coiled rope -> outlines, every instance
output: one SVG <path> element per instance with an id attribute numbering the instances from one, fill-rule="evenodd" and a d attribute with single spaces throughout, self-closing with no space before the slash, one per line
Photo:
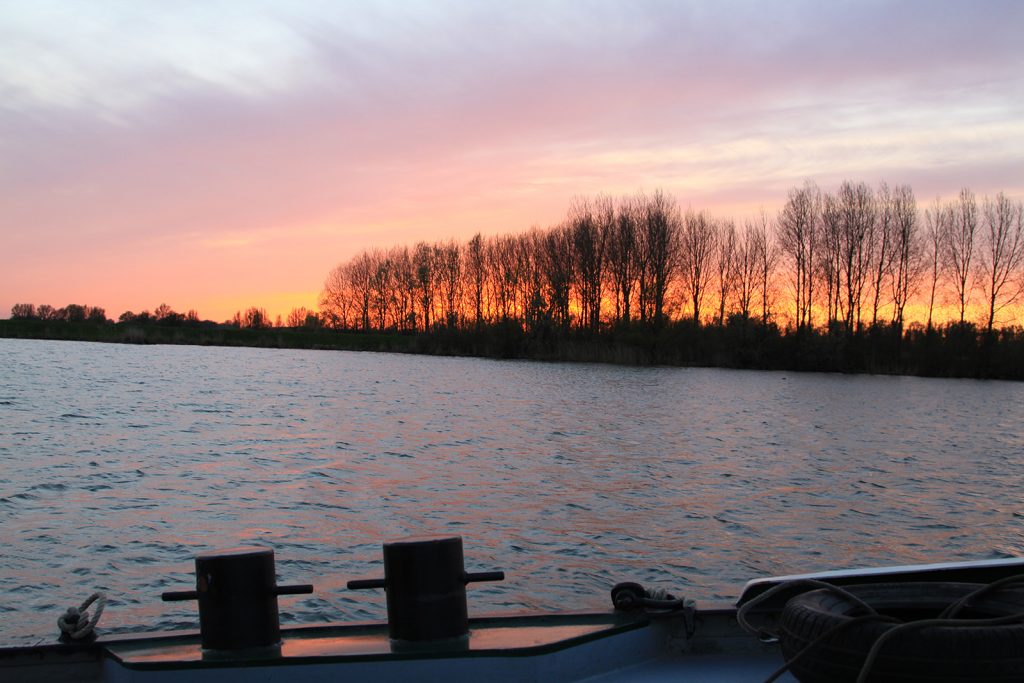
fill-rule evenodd
<path id="1" fill-rule="evenodd" d="M 692 610 L 695 606 L 693 599 L 677 598 L 662 587 L 647 589 L 639 584 L 631 582 L 617 583 L 611 593 L 613 605 L 617 610 L 624 610 L 643 609 L 650 613 L 666 613 L 684 609 Z"/>
<path id="2" fill-rule="evenodd" d="M 105 594 L 101 592 L 95 592 L 90 596 L 78 607 L 69 607 L 66 611 L 58 620 L 58 625 L 62 634 L 61 638 L 67 638 L 73 640 L 82 640 L 92 634 L 103 613 L 107 600 Z M 90 617 L 88 609 L 95 601 L 96 605 L 94 615 Z"/>
<path id="3" fill-rule="evenodd" d="M 678 598 L 662 588 L 646 589 L 639 584 L 631 582 L 617 583 L 610 593 L 615 610 L 628 611 L 641 610 L 650 617 L 667 617 L 681 615 L 683 619 L 687 638 L 692 637 L 696 628 L 695 618 L 696 604 L 694 600 L 685 598 Z"/>

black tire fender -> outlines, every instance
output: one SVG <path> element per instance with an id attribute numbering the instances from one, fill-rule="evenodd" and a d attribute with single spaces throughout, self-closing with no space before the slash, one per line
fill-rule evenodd
<path id="1" fill-rule="evenodd" d="M 1004 589 L 977 597 L 956 616 L 960 623 L 954 626 L 925 626 L 894 634 L 882 646 L 867 679 L 873 683 L 975 682 L 1004 683 L 1024 681 L 1024 588 Z M 853 620 L 865 611 L 851 599 L 829 589 L 817 589 L 795 596 L 785 605 L 780 622 L 780 645 L 787 662 L 814 642 L 808 652 L 793 663 L 790 670 L 803 683 L 839 683 L 856 680 L 871 648 L 881 636 L 899 625 L 888 620 Z M 845 590 L 865 602 L 882 615 L 895 617 L 905 622 L 936 618 L 942 610 L 963 597 L 983 587 L 979 584 L 942 582 L 868 584 L 845 586 Z M 1008 617 L 1020 614 L 1022 621 L 997 625 L 970 624 L 972 620 Z"/>

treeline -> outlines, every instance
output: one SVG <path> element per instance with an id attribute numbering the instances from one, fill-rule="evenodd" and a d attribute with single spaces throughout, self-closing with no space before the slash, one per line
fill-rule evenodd
<path id="1" fill-rule="evenodd" d="M 319 301 L 322 322 L 333 329 L 422 332 L 477 329 L 496 324 L 518 326 L 527 334 L 539 329 L 601 333 L 634 325 L 653 331 L 675 321 L 723 327 L 732 316 L 786 328 L 852 336 L 883 324 L 904 330 L 911 307 L 922 312 L 918 321 L 931 330 L 941 322 L 967 323 L 973 301 L 982 313 L 977 321 L 988 332 L 1024 291 L 1024 209 L 1001 193 L 980 203 L 966 188 L 955 201 L 939 201 L 922 214 L 909 185 L 869 187 L 847 180 L 834 192 L 824 192 L 812 183 L 791 190 L 780 213 L 738 223 L 699 211 L 681 210 L 676 200 L 660 191 L 615 199 L 604 196 L 574 200 L 563 223 L 548 229 L 488 237 L 477 234 L 467 242 L 446 241 L 365 251 L 329 272 Z M 946 301 L 955 311 L 950 321 L 934 319 Z"/>
<path id="2" fill-rule="evenodd" d="M 896 374 L 1024 380 L 1024 331 L 1019 326 L 987 332 L 970 323 L 951 323 L 928 330 L 916 324 L 900 335 L 893 325 L 879 324 L 851 336 L 813 329 L 794 331 L 733 315 L 722 325 L 696 325 L 690 320 L 672 321 L 657 330 L 636 325 L 616 328 L 597 334 L 575 329 L 562 333 L 539 326 L 528 332 L 515 322 L 489 323 L 467 330 L 438 326 L 425 333 L 343 331 L 320 327 L 242 327 L 205 321 L 177 324 L 123 324 L 89 321 L 74 322 L 33 319 L 0 320 L 0 338 L 46 339 L 141 344 L 175 344 L 373 351 L 646 365 L 710 366 L 747 369 Z"/>
<path id="3" fill-rule="evenodd" d="M 146 309 L 137 314 L 127 310 L 119 316 L 116 324 L 121 326 L 142 327 L 154 326 L 169 327 L 186 327 L 264 329 L 288 327 L 295 328 L 318 329 L 321 325 L 318 314 L 303 307 L 293 308 L 284 322 L 280 315 L 273 321 L 263 307 L 253 306 L 236 312 L 232 318 L 219 324 L 211 320 L 202 320 L 194 308 L 181 314 L 163 302 L 152 313 Z M 58 309 L 46 304 L 37 307 L 33 304 L 17 303 L 11 307 L 11 320 L 55 322 L 60 323 L 86 323 L 113 324 L 106 316 L 104 308 L 85 305 L 72 304 Z"/>
<path id="4" fill-rule="evenodd" d="M 421 353 L 562 361 L 578 361 L 641 365 L 672 365 L 719 367 L 745 369 L 890 374 L 1024 380 L 1024 328 L 1008 327 L 988 332 L 971 323 L 949 323 L 929 329 L 915 323 L 902 332 L 889 323 L 880 323 L 852 335 L 817 329 L 788 330 L 733 314 L 724 325 L 695 325 L 692 320 L 670 321 L 657 330 L 635 326 L 614 328 L 596 335 L 580 329 L 557 334 L 539 327 L 529 333 L 516 323 L 490 323 L 469 331 L 439 327 L 429 332 L 408 336 L 415 341 L 412 350 Z M 371 338 L 381 333 L 362 333 Z"/>
<path id="5" fill-rule="evenodd" d="M 38 320 L 52 322 L 61 322 L 76 323 L 80 322 L 101 323 L 109 322 L 104 308 L 86 305 L 72 304 L 59 308 L 44 304 L 37 307 L 33 304 L 16 303 L 11 308 L 11 319 L 18 320 Z"/>
<path id="6" fill-rule="evenodd" d="M 812 183 L 791 190 L 781 211 L 739 223 L 690 209 L 683 211 L 675 199 L 660 191 L 613 199 L 606 196 L 575 199 L 560 225 L 526 232 L 367 250 L 333 269 L 326 279 L 317 311 L 298 308 L 272 322 L 264 308 L 253 306 L 220 323 L 201 319 L 194 310 L 180 314 L 166 305 L 136 314 L 126 310 L 114 324 L 100 307 L 14 305 L 11 324 L 0 324 L 0 335 L 145 343 L 183 343 L 353 349 L 559 360 L 1024 379 L 1024 332 L 1012 313 L 1024 290 L 1024 207 L 1002 194 L 979 200 L 968 190 L 920 211 L 910 186 L 870 186 L 849 181 L 826 193 Z"/>
<path id="7" fill-rule="evenodd" d="M 88 321 L 74 322 L 20 318 L 0 321 L 0 338 L 52 340 L 134 344 L 168 344 L 214 346 L 353 350 L 399 352 L 412 352 L 415 338 L 408 335 L 350 333 L 320 328 L 292 327 L 242 327 L 210 321 L 176 324 L 160 324 L 153 322 L 141 324 L 121 324 L 108 320 L 104 322 Z"/>

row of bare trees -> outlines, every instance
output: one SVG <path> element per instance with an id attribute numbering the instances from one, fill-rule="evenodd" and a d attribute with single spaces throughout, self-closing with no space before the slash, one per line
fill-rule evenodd
<path id="1" fill-rule="evenodd" d="M 985 325 L 991 331 L 997 316 L 1007 307 L 1017 302 L 1024 293 L 1024 235 L 1021 202 L 1013 202 L 1000 192 L 994 200 L 984 199 L 980 217 L 974 195 L 966 189 L 961 192 L 959 201 L 942 204 L 937 202 L 928 214 L 929 230 L 934 232 L 943 249 L 945 262 L 959 306 L 959 321 L 964 322 L 966 308 L 975 289 L 982 294 L 986 314 Z"/>
<path id="2" fill-rule="evenodd" d="M 822 309 L 829 325 L 837 325 L 851 333 L 863 327 L 867 316 L 865 309 L 870 308 L 870 324 L 877 324 L 884 306 L 891 311 L 890 322 L 902 328 L 907 302 L 916 289 L 921 271 L 923 245 L 919 233 L 916 202 L 911 187 L 903 185 L 892 188 L 883 183 L 876 191 L 866 184 L 846 181 L 833 193 L 822 193 L 812 182 L 791 191 L 777 221 L 779 244 L 788 262 L 794 299 L 796 327 L 814 326 L 815 310 Z"/>
<path id="3" fill-rule="evenodd" d="M 939 200 L 921 216 L 910 186 L 872 186 L 846 181 L 834 192 L 824 192 L 811 182 L 791 190 L 781 211 L 773 218 L 763 214 L 741 225 L 694 210 L 682 211 L 675 199 L 659 190 L 616 199 L 605 196 L 574 199 L 563 223 L 550 229 L 486 237 L 478 234 L 464 244 L 451 241 L 369 250 L 330 271 L 321 294 L 321 317 L 326 325 L 345 329 L 419 331 L 442 327 L 470 327 L 511 320 L 529 329 L 541 324 L 594 331 L 606 326 L 637 322 L 656 327 L 676 318 L 723 325 L 733 316 L 769 322 L 781 318 L 797 328 L 823 326 L 850 333 L 884 321 L 903 328 L 909 302 L 916 300 L 927 309 L 928 327 L 944 293 L 955 306 L 963 323 L 973 297 L 982 295 L 985 305 L 984 325 L 991 330 L 1001 312 L 1020 299 L 1024 289 L 1024 210 L 1002 193 L 979 204 L 969 189 L 950 202 Z M 777 305 L 788 296 L 790 307 Z"/>
<path id="4" fill-rule="evenodd" d="M 713 283 L 718 283 L 719 319 L 736 310 L 748 316 L 756 305 L 764 320 L 771 314 L 773 272 L 777 258 L 767 219 L 746 225 L 738 234 L 735 226 L 702 213 L 681 212 L 675 200 L 659 190 L 651 194 L 640 193 L 615 201 L 606 196 L 575 199 L 564 222 L 552 229 L 488 237 L 478 234 L 463 245 L 453 241 L 369 250 L 333 269 L 328 276 L 319 302 L 324 322 L 339 328 L 425 330 L 436 326 L 461 327 L 511 320 L 530 328 L 542 323 L 565 329 L 571 327 L 596 331 L 604 325 L 638 322 L 657 326 L 680 315 L 685 291 L 687 307 L 700 320 Z"/>
<path id="5" fill-rule="evenodd" d="M 991 331 L 1000 313 L 1019 300 L 1024 290 L 1024 209 L 1001 192 L 993 199 L 985 197 L 980 208 L 974 194 L 964 188 L 956 199 L 945 201 L 937 199 L 921 220 L 912 189 L 905 185 L 891 187 L 883 183 L 876 190 L 863 183 L 843 182 L 835 193 L 824 193 L 811 183 L 791 191 L 777 221 L 777 237 L 786 261 L 797 327 L 815 325 L 815 311 L 822 310 L 829 325 L 837 325 L 849 333 L 882 321 L 882 312 L 889 311 L 889 322 L 902 329 L 908 303 L 920 294 L 926 312 L 927 328 L 931 328 L 940 297 L 944 292 L 957 311 L 957 322 L 964 323 L 973 297 L 980 296 L 984 305 L 983 326 Z"/>

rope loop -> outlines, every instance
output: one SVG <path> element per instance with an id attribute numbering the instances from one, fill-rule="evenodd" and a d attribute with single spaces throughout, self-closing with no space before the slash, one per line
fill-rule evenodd
<path id="1" fill-rule="evenodd" d="M 626 610 L 645 609 L 649 614 L 658 613 L 667 613 L 683 609 L 692 609 L 695 603 L 691 600 L 676 597 L 663 588 L 646 589 L 639 584 L 631 582 L 623 582 L 615 585 L 611 592 L 613 605 L 618 610 Z"/>
<path id="2" fill-rule="evenodd" d="M 81 640 L 92 634 L 102 615 L 107 601 L 105 594 L 101 592 L 95 592 L 90 596 L 78 607 L 69 607 L 65 613 L 58 620 L 58 625 L 60 629 L 62 639 Z M 96 602 L 95 614 L 91 617 L 87 609 Z"/>

